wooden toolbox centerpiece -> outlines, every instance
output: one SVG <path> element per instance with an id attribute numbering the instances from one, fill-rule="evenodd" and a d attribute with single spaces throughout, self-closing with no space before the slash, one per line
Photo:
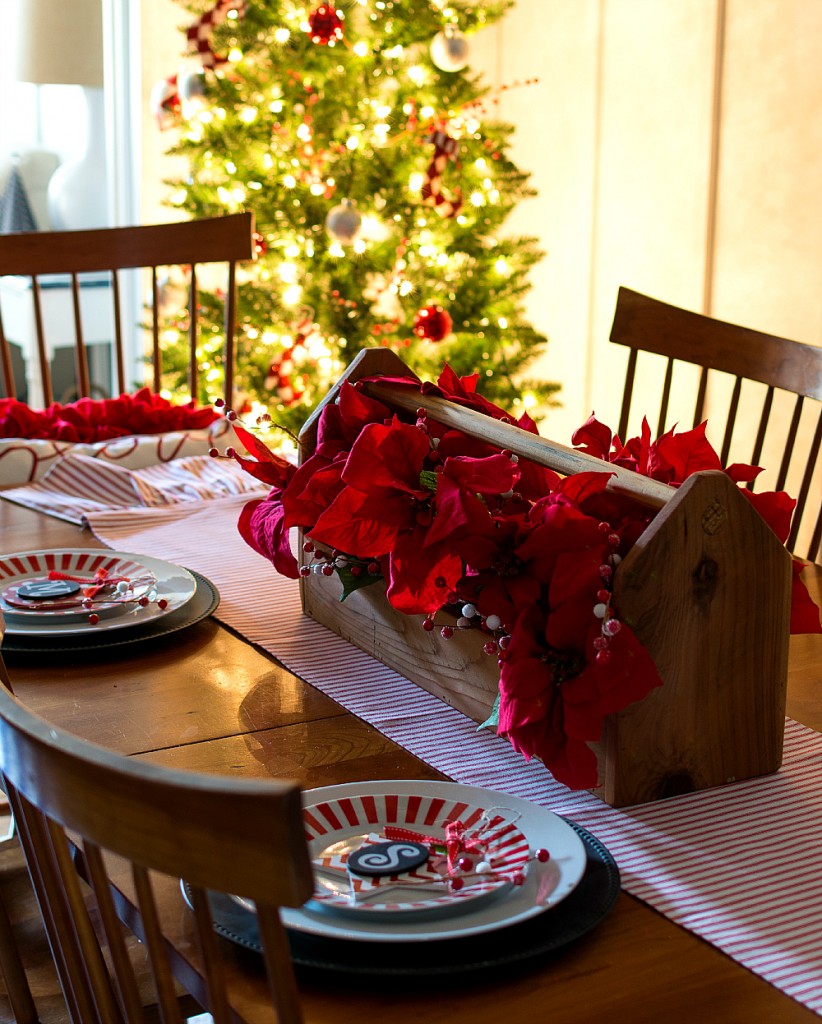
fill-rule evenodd
<path id="1" fill-rule="evenodd" d="M 601 740 L 592 746 L 597 753 L 600 783 L 596 793 L 613 806 L 625 806 L 773 772 L 781 765 L 784 724 L 792 570 L 789 553 L 731 480 L 721 472 L 697 472 L 677 490 L 442 399 L 384 384 L 368 383 L 368 392 L 399 411 L 426 408 L 429 418 L 564 474 L 592 470 L 613 473 L 609 486 L 660 510 L 619 566 L 613 580 L 614 606 L 653 658 L 663 682 L 644 699 L 609 717 Z M 338 578 L 310 575 L 301 579 L 303 606 L 306 614 L 478 722 L 486 721 L 497 695 L 499 675 L 496 659 L 483 654 L 483 637 L 474 630 L 456 631 L 449 642 L 420 628 L 420 617 L 397 613 L 386 601 L 382 584 L 361 588 L 341 602 Z M 389 350 L 375 349 L 362 351 L 341 379 L 352 383 L 363 378 L 411 376 L 404 364 Z M 310 457 L 316 444 L 317 410 L 300 433 L 301 460 Z M 322 404 L 335 400 L 338 384 Z"/>

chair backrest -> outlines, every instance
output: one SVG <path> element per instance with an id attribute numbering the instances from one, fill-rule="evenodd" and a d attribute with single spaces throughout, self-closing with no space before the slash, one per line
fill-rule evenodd
<path id="1" fill-rule="evenodd" d="M 25 707 L 10 691 L 0 685 L 0 763 L 69 1008 L 75 1021 L 143 1021 L 144 1017 L 118 913 L 140 934 L 150 959 L 164 1022 L 180 1019 L 169 955 L 162 937 L 161 918 L 150 873 L 158 872 L 189 883 L 200 963 L 195 985 L 189 968 L 176 978 L 220 1024 L 232 1020 L 221 955 L 221 942 L 214 933 L 206 891 L 230 892 L 255 901 L 274 1009 L 283 1023 L 302 1020 L 287 940 L 276 908 L 300 906 L 313 892 L 312 869 L 304 836 L 299 785 L 289 782 L 240 780 L 166 769 L 110 752 L 54 728 Z M 140 920 L 131 918 L 109 878 L 112 872 L 132 887 Z"/>
<path id="2" fill-rule="evenodd" d="M 624 441 L 628 430 L 639 352 L 653 353 L 667 359 L 661 395 L 657 434 L 666 430 L 676 363 L 687 363 L 700 368 L 692 426 L 703 422 L 710 375 L 715 371 L 735 378 L 722 432 L 720 458 L 727 465 L 735 428 L 739 421 L 741 400 L 755 405 L 756 430 L 749 432 L 753 439 L 748 460 L 759 465 L 766 438 L 774 437 L 783 451 L 774 486 L 778 490 L 784 489 L 790 473 L 797 480 L 796 495 L 797 503 L 787 547 L 795 552 L 805 511 L 809 513 L 800 556 L 818 560 L 822 543 L 822 464 L 819 458 L 822 441 L 822 348 L 759 332 L 688 311 L 625 288 L 619 290 L 610 341 L 630 348 L 618 432 Z M 781 391 L 794 396 L 789 417 L 771 416 L 775 398 Z M 742 391 L 745 381 L 765 386 L 755 398 Z"/>
<path id="3" fill-rule="evenodd" d="M 224 399 L 232 403 L 236 329 L 236 264 L 254 257 L 252 213 L 243 213 L 221 217 L 156 225 L 76 231 L 18 233 L 0 238 L 0 276 L 12 275 L 25 280 L 26 292 L 21 299 L 33 320 L 43 404 L 47 406 L 53 399 L 48 320 L 44 312 L 44 292 L 55 286 L 55 279 L 43 282 L 45 275 L 67 275 L 64 287 L 70 289 L 73 323 L 77 397 L 89 397 L 91 389 L 86 328 L 82 310 L 82 287 L 99 291 L 109 285 L 114 375 L 120 393 L 127 391 L 123 318 L 135 328 L 133 311 L 122 309 L 120 271 L 144 268 L 151 271 L 150 308 L 152 380 L 153 391 L 159 391 L 162 372 L 161 347 L 162 321 L 159 268 L 185 267 L 188 284 L 189 388 L 195 398 L 200 370 L 198 355 L 198 265 L 217 263 L 225 264 L 225 296 Z M 0 307 L 0 360 L 6 396 L 16 397 L 10 342 L 17 341 L 4 326 Z M 70 326 L 60 324 L 63 337 Z"/>

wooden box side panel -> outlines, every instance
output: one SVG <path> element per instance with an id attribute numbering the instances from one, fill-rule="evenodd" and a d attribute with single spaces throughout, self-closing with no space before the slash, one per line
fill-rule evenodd
<path id="1" fill-rule="evenodd" d="M 442 639 L 436 630 L 429 633 L 422 629 L 420 616 L 409 616 L 394 610 L 386 600 L 384 585 L 378 583 L 356 591 L 340 602 L 341 586 L 337 578 L 311 575 L 300 579 L 304 612 L 335 633 L 479 723 L 486 721 L 498 693 L 499 671 L 496 658 L 486 655 L 482 649 L 482 638 L 474 631 L 456 631 L 451 639 Z"/>
<path id="2" fill-rule="evenodd" d="M 606 734 L 607 759 L 605 799 L 618 807 L 773 772 L 782 764 L 790 608 L 791 558 L 764 522 L 724 473 L 703 473 L 692 477 L 641 538 L 615 574 L 615 600 L 619 617 L 629 624 L 653 658 L 664 685 L 609 719 Z"/>

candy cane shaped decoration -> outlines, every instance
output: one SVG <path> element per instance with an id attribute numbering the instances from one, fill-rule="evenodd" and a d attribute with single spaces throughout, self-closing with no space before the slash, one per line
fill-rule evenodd
<path id="1" fill-rule="evenodd" d="M 457 215 L 462 205 L 461 191 L 457 189 L 453 198 L 449 199 L 442 191 L 441 178 L 449 159 L 456 159 L 458 148 L 458 142 L 443 131 L 434 131 L 425 141 L 434 145 L 435 149 L 434 155 L 426 171 L 421 192 L 424 204 L 433 206 L 440 215 L 446 218 L 452 218 Z"/>

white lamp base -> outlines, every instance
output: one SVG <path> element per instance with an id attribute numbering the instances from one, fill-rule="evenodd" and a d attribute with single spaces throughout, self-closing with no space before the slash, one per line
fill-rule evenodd
<path id="1" fill-rule="evenodd" d="M 108 227 L 107 181 L 104 92 L 103 88 L 83 87 L 87 103 L 87 146 L 81 158 L 63 163 L 53 175 L 48 185 L 48 207 L 52 230 L 75 230 Z"/>

